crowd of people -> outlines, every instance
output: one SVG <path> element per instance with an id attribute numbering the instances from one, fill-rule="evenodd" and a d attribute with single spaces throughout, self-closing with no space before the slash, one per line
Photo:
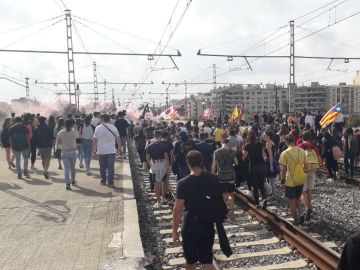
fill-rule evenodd
<path id="1" fill-rule="evenodd" d="M 121 111 L 117 114 L 106 114 L 100 115 L 99 111 L 92 114 L 73 115 L 69 114 L 64 117 L 62 116 L 56 117 L 52 115 L 47 118 L 39 114 L 33 114 L 27 113 L 17 117 L 13 112 L 10 117 L 4 119 L 1 132 L 1 145 L 5 149 L 6 159 L 9 169 L 15 169 L 19 180 L 24 177 L 30 178 L 35 169 L 36 158 L 40 155 L 44 178 L 47 180 L 51 178 L 49 174 L 50 162 L 52 157 L 58 160 L 58 169 L 64 169 L 64 177 L 67 190 L 71 190 L 71 185 L 76 185 L 76 162 L 79 161 L 79 166 L 88 175 L 92 175 L 91 166 L 92 157 L 97 156 L 99 161 L 101 179 L 100 184 L 114 187 L 114 167 L 116 154 L 121 154 L 122 158 L 126 159 L 126 145 L 130 124 L 124 119 L 125 111 Z"/>
<path id="2" fill-rule="evenodd" d="M 231 125 L 226 118 L 203 122 L 158 122 L 142 119 L 135 123 L 126 121 L 126 111 L 121 111 L 116 114 L 103 114 L 97 113 L 60 117 L 25 114 L 21 116 L 12 115 L 3 121 L 1 136 L 1 143 L 4 148 L 9 169 L 16 169 L 18 178 L 29 177 L 34 169 L 37 156 L 40 156 L 45 179 L 50 179 L 49 172 L 51 156 L 58 160 L 59 169 L 64 169 L 65 188 L 71 191 L 71 185 L 76 185 L 76 160 L 87 175 L 92 175 L 91 166 L 92 157 L 97 155 L 100 169 L 100 184 L 114 187 L 114 168 L 116 153 L 126 160 L 129 139 L 134 141 L 143 169 L 149 172 L 150 187 L 156 196 L 155 208 L 161 208 L 169 198 L 169 179 L 171 174 L 175 175 L 178 181 L 177 194 L 173 215 L 173 239 L 175 243 L 179 242 L 178 228 L 183 210 L 182 236 L 187 269 L 195 269 L 194 264 L 198 261 L 211 270 L 212 252 L 211 248 L 214 240 L 213 222 L 221 219 L 221 214 L 216 215 L 219 208 L 212 199 L 220 197 L 226 209 L 226 218 L 236 220 L 234 197 L 235 189 L 244 184 L 252 193 L 256 207 L 266 209 L 270 200 L 276 200 L 282 191 L 289 202 L 289 207 L 295 226 L 310 220 L 313 212 L 312 203 L 312 192 L 315 187 L 315 173 L 321 164 L 325 163 L 329 178 L 336 179 L 340 178 L 338 162 L 343 157 L 346 176 L 353 177 L 359 152 L 360 129 L 345 128 L 344 122 L 336 122 L 330 128 L 322 129 L 320 125 L 321 113 L 314 116 L 309 112 L 292 114 L 268 113 L 253 116 L 251 123 L 246 123 L 242 120 Z M 203 221 L 204 208 L 214 209 L 211 220 Z M 199 204 L 203 198 L 206 198 L 201 208 Z M 222 231 L 220 226 L 217 231 Z"/>

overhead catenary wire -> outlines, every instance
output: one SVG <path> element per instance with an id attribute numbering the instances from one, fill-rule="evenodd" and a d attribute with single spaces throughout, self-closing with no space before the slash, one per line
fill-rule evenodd
<path id="1" fill-rule="evenodd" d="M 6 45 L 1 47 L 1 49 L 4 49 L 8 47 L 24 40 L 45 30 L 65 20 L 63 17 L 62 19 L 48 25 L 47 26 L 40 29 L 25 36 L 19 39 L 7 44 Z"/>
<path id="2" fill-rule="evenodd" d="M 0 31 L 0 35 L 6 34 L 12 32 L 13 32 L 27 28 L 31 27 L 35 25 L 36 25 L 50 21 L 55 20 L 61 17 L 64 17 L 64 15 L 61 15 L 53 17 L 46 19 L 45 19 L 28 24 L 17 27 L 12 28 L 7 30 Z"/>
<path id="3" fill-rule="evenodd" d="M 81 22 L 75 19 L 72 20 L 74 21 L 83 27 L 97 34 L 110 41 L 128 51 L 133 53 L 137 53 L 136 52 L 114 40 L 110 38 L 96 30 Z"/>

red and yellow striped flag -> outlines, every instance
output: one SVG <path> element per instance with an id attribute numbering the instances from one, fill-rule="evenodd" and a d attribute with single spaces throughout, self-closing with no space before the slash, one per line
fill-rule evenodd
<path id="1" fill-rule="evenodd" d="M 239 117 L 239 113 L 237 105 L 236 105 L 233 111 L 233 112 L 230 117 L 229 121 L 231 125 L 234 125 L 235 119 Z"/>
<path id="2" fill-rule="evenodd" d="M 324 128 L 325 127 L 334 121 L 335 121 L 336 117 L 342 112 L 342 108 L 341 103 L 339 103 L 334 106 L 324 115 L 320 121 L 320 126 Z"/>

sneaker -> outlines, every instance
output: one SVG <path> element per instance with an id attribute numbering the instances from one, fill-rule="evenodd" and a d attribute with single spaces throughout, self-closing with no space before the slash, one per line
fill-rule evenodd
<path id="1" fill-rule="evenodd" d="M 73 181 L 72 184 L 74 186 L 78 185 L 77 184 L 76 181 Z"/>
<path id="2" fill-rule="evenodd" d="M 304 220 L 307 221 L 309 221 L 311 217 L 312 211 L 313 213 L 312 208 L 308 208 L 310 209 L 307 209 Z"/>
<path id="3" fill-rule="evenodd" d="M 24 174 L 26 178 L 30 178 L 30 173 L 28 171 L 24 171 Z"/>
<path id="4" fill-rule="evenodd" d="M 89 170 L 87 170 L 86 173 L 87 175 L 91 175 L 93 173 Z"/>
<path id="5" fill-rule="evenodd" d="M 62 166 L 61 165 L 57 168 L 60 170 L 62 170 Z"/>
<path id="6" fill-rule="evenodd" d="M 159 208 L 160 210 L 161 206 L 161 203 L 160 202 L 156 202 L 154 206 L 155 208 Z"/>
<path id="7" fill-rule="evenodd" d="M 48 172 L 44 172 L 44 175 L 45 179 L 49 179 L 49 175 Z"/>
<path id="8" fill-rule="evenodd" d="M 336 173 L 336 178 L 339 179 L 340 179 L 340 172 L 338 170 Z"/>
<path id="9" fill-rule="evenodd" d="M 104 181 L 100 181 L 101 186 L 102 185 L 106 185 L 106 182 Z"/>
<path id="10" fill-rule="evenodd" d="M 84 166 L 82 162 L 80 162 L 79 166 L 80 168 L 84 168 Z"/>
<path id="11" fill-rule="evenodd" d="M 166 204 L 167 202 L 166 198 L 164 197 L 162 197 L 161 200 L 161 204 Z"/>
<path id="12" fill-rule="evenodd" d="M 300 216 L 294 223 L 294 225 L 300 225 L 304 223 L 305 219 L 305 215 L 304 214 Z"/>
<path id="13" fill-rule="evenodd" d="M 35 166 L 33 165 L 31 165 L 31 170 L 35 170 Z"/>
<path id="14" fill-rule="evenodd" d="M 71 188 L 70 184 L 66 184 L 66 190 L 71 190 Z"/>
<path id="15" fill-rule="evenodd" d="M 18 179 L 22 179 L 22 174 L 18 174 L 18 178 L 17 176 Z"/>
<path id="16" fill-rule="evenodd" d="M 267 207 L 267 200 L 264 200 L 262 205 L 262 209 L 264 209 L 264 211 Z"/>
<path id="17" fill-rule="evenodd" d="M 115 185 L 113 184 L 108 186 L 110 188 L 115 188 Z"/>
<path id="18" fill-rule="evenodd" d="M 12 168 L 16 168 L 16 165 L 13 163 L 10 164 Z"/>

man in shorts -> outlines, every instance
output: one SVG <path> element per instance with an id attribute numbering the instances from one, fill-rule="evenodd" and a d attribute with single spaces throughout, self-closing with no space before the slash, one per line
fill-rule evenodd
<path id="1" fill-rule="evenodd" d="M 314 189 L 315 185 L 315 171 L 311 171 L 313 172 L 307 172 L 307 174 L 308 178 L 303 187 L 303 193 L 301 199 L 303 203 L 306 208 L 305 215 L 305 221 L 309 220 L 313 211 L 312 208 L 312 190 Z M 308 129 L 302 133 L 302 140 L 304 142 L 296 146 L 298 147 L 306 151 L 306 150 L 311 149 L 316 153 L 318 160 L 318 165 L 321 164 L 321 156 L 319 151 L 316 145 L 311 142 L 311 133 Z"/>
<path id="2" fill-rule="evenodd" d="M 46 123 L 46 118 L 42 116 L 40 117 L 39 118 L 39 126 L 35 129 L 33 137 L 33 141 L 38 149 L 42 162 L 42 166 L 44 170 L 44 175 L 45 179 L 49 179 L 49 175 L 48 171 L 50 164 L 52 147 L 55 141 L 54 134 L 52 130 L 50 129 Z"/>
<path id="3" fill-rule="evenodd" d="M 236 157 L 236 151 L 229 147 L 229 139 L 224 139 L 222 142 L 222 147 L 214 152 L 214 155 L 212 167 L 212 174 L 217 174 L 219 179 L 222 190 L 224 200 L 228 207 L 229 211 L 229 215 L 230 219 L 234 219 L 234 196 L 233 192 L 235 191 L 235 176 L 234 165 L 236 166 L 238 165 L 238 161 Z"/>
<path id="4" fill-rule="evenodd" d="M 155 142 L 150 145 L 147 149 L 147 163 L 150 164 L 151 169 L 152 173 L 155 177 L 155 194 L 157 198 L 157 202 L 155 207 L 159 208 L 161 207 L 161 203 L 166 201 L 165 196 L 165 190 L 166 180 L 167 180 L 166 176 L 169 170 L 169 152 L 168 148 L 162 141 L 162 133 L 160 130 L 156 130 L 154 136 L 155 134 Z"/>
<path id="5" fill-rule="evenodd" d="M 183 220 L 181 232 L 182 238 L 182 243 L 184 254 L 186 261 L 186 270 L 195 270 L 197 261 L 202 265 L 202 269 L 209 270 L 216 270 L 212 264 L 213 258 L 213 246 L 215 233 L 214 222 L 209 219 L 204 219 L 198 218 L 201 205 L 199 198 L 204 194 L 201 192 L 206 190 L 206 194 L 216 200 L 216 207 L 226 207 L 222 199 L 221 188 L 218 180 L 216 176 L 203 171 L 203 162 L 201 153 L 195 150 L 188 152 L 186 158 L 187 164 L 190 170 L 190 175 L 180 180 L 177 187 L 176 198 L 173 214 L 173 241 L 175 245 L 180 245 L 180 238 L 178 230 L 181 220 Z M 200 185 L 207 186 L 200 190 Z M 190 208 L 194 210 L 189 211 Z"/>
<path id="6" fill-rule="evenodd" d="M 285 184 L 285 195 L 289 200 L 289 206 L 291 214 L 294 220 L 294 225 L 299 225 L 303 223 L 305 218 L 300 200 L 303 190 L 303 184 L 299 185 L 295 185 L 295 179 L 300 176 L 295 173 L 297 165 L 303 167 L 304 171 L 307 171 L 306 154 L 304 150 L 295 146 L 295 141 L 294 137 L 290 134 L 285 136 L 285 143 L 288 148 L 281 153 L 279 162 L 281 166 L 281 183 L 283 187 Z"/>

